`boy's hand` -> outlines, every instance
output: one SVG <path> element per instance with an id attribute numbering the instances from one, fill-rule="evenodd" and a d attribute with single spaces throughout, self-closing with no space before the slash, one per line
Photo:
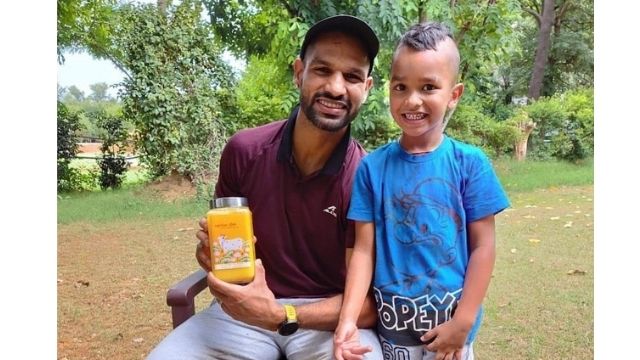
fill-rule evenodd
<path id="1" fill-rule="evenodd" d="M 359 332 L 356 324 L 353 322 L 344 323 L 340 322 L 337 327 L 334 334 L 334 357 L 338 360 L 359 360 L 364 359 L 364 354 L 372 351 L 371 346 L 362 346 L 359 341 Z"/>
<path id="2" fill-rule="evenodd" d="M 473 323 L 463 322 L 454 318 L 439 325 L 422 336 L 420 341 L 430 343 L 424 347 L 431 352 L 436 352 L 436 360 L 462 359 L 462 350 L 465 344 L 468 335 Z"/>

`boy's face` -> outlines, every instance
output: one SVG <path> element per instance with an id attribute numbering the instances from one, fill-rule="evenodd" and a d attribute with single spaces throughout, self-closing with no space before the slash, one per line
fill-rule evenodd
<path id="1" fill-rule="evenodd" d="M 372 85 L 372 78 L 367 75 L 369 68 L 369 62 L 366 52 L 356 38 L 340 33 L 334 32 L 320 35 L 307 50 L 304 61 L 299 58 L 294 62 L 294 71 L 295 81 L 300 90 L 301 110 L 304 114 L 317 128 L 328 131 L 337 131 L 346 127 L 356 116 Z"/>
<path id="2" fill-rule="evenodd" d="M 398 48 L 392 63 L 390 89 L 390 113 L 403 132 L 403 139 L 413 139 L 416 143 L 429 146 L 438 144 L 443 130 L 442 126 L 446 110 L 454 108 L 463 92 L 463 84 L 456 84 L 457 70 L 457 51 L 451 39 L 438 43 L 436 50 L 417 50 L 404 46 Z"/>

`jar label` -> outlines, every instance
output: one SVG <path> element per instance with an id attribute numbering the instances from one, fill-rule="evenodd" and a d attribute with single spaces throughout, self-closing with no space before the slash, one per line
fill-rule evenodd
<path id="1" fill-rule="evenodd" d="M 238 236 L 231 238 L 224 234 L 220 234 L 216 238 L 212 245 L 212 251 L 214 258 L 214 269 L 219 270 L 241 268 L 246 268 L 251 266 L 249 244 L 247 240 Z"/>

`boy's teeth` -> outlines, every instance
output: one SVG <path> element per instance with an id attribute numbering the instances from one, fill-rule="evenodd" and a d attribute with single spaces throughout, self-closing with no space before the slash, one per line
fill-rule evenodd
<path id="1" fill-rule="evenodd" d="M 424 118 L 424 114 L 405 114 L 405 117 L 410 120 L 419 120 L 423 118 Z"/>

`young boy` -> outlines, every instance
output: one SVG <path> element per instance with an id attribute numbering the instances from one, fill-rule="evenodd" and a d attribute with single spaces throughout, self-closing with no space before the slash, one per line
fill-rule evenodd
<path id="1" fill-rule="evenodd" d="M 390 112 L 403 132 L 399 140 L 381 147 L 364 158 L 357 169 L 348 217 L 356 223 L 356 240 L 347 275 L 345 296 L 338 326 L 334 335 L 334 354 L 337 359 L 362 359 L 363 348 L 358 341 L 357 317 L 372 283 L 378 311 L 378 332 L 386 359 L 473 359 L 472 345 L 482 318 L 481 305 L 489 284 L 495 260 L 495 230 L 494 215 L 510 205 L 487 157 L 477 148 L 450 138 L 443 134 L 448 118 L 462 95 L 464 86 L 458 82 L 459 53 L 451 33 L 444 25 L 437 23 L 423 23 L 412 27 L 400 40 L 393 55 L 390 88 Z"/>

